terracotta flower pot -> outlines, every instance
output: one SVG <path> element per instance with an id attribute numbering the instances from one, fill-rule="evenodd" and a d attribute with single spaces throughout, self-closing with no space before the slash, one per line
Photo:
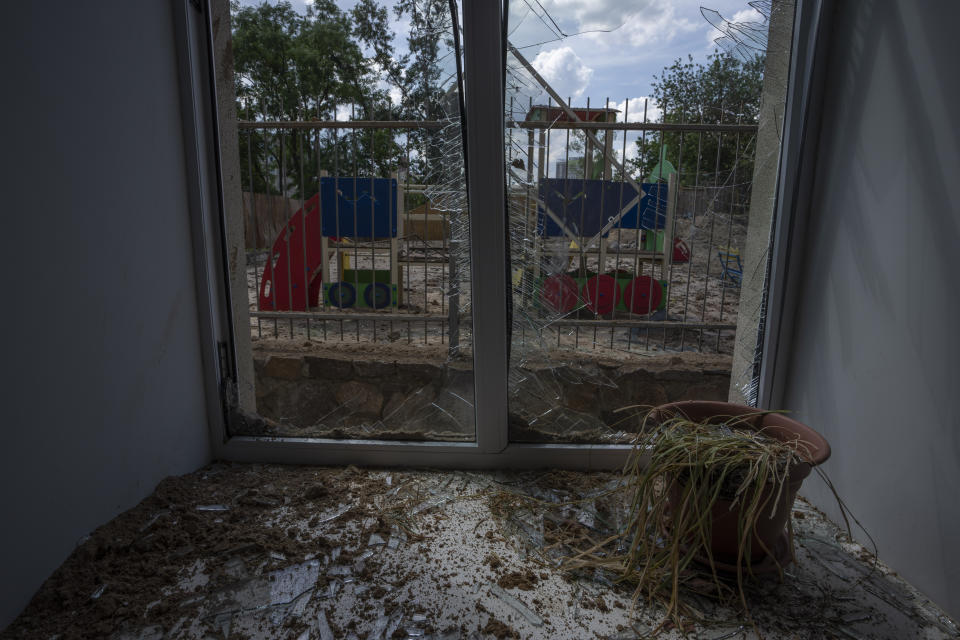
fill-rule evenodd
<path id="1" fill-rule="evenodd" d="M 804 479 L 810 474 L 812 467 L 826 461 L 830 455 L 830 447 L 826 440 L 811 428 L 782 414 L 774 413 L 759 414 L 756 408 L 724 402 L 700 401 L 684 401 L 659 406 L 654 409 L 651 419 L 660 422 L 679 415 L 695 422 L 720 423 L 732 417 L 757 414 L 744 419 L 739 425 L 760 431 L 766 436 L 785 442 L 797 442 L 802 461 L 792 465 L 789 471 L 789 481 L 781 490 L 772 484 L 761 494 L 762 514 L 753 531 L 750 549 L 750 566 L 753 571 L 776 570 L 790 558 L 790 547 L 786 527 L 795 497 Z M 715 504 L 712 511 L 711 553 L 718 569 L 736 571 L 739 541 L 738 523 L 743 517 L 743 504 L 731 509 L 731 501 L 720 499 Z M 673 485 L 670 491 L 670 500 L 677 503 L 680 493 L 679 486 Z M 770 550 L 774 557 L 769 556 L 765 550 Z"/>

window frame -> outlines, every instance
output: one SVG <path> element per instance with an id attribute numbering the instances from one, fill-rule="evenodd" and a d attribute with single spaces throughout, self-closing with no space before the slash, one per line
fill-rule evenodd
<path id="1" fill-rule="evenodd" d="M 771 259 L 767 280 L 768 296 L 763 328 L 757 338 L 757 348 L 760 353 L 760 368 L 757 378 L 757 406 L 763 408 L 780 408 L 783 403 L 795 312 L 798 301 L 805 234 L 804 213 L 809 210 L 814 182 L 825 81 L 827 76 L 828 42 L 836 0 L 798 0 L 796 4 L 784 122 L 775 198 L 774 221 L 771 233 Z"/>
<path id="2" fill-rule="evenodd" d="M 190 205 L 193 228 L 203 359 L 207 373 L 208 415 L 213 457 L 221 460 L 301 464 L 446 467 L 451 468 L 563 468 L 593 470 L 622 468 L 632 450 L 632 444 L 545 444 L 509 442 L 508 428 L 508 381 L 506 247 L 503 241 L 506 231 L 503 135 L 504 131 L 501 3 L 484 0 L 462 0 L 467 162 L 470 168 L 468 196 L 470 212 L 485 211 L 482 221 L 471 213 L 471 253 L 474 337 L 475 441 L 466 443 L 237 436 L 229 436 L 230 406 L 252 409 L 252 394 L 238 398 L 237 388 L 252 384 L 252 367 L 239 366 L 241 357 L 252 358 L 252 353 L 239 353 L 237 336 L 249 323 L 245 305 L 233 303 L 238 291 L 231 291 L 228 254 L 242 253 L 242 236 L 238 241 L 225 218 L 224 175 L 232 172 L 223 166 L 220 131 L 236 124 L 219 120 L 216 91 L 232 91 L 232 79 L 216 77 L 212 13 L 229 11 L 227 0 L 173 0 L 181 83 L 187 172 L 191 183 Z M 792 45 L 787 117 L 778 185 L 777 230 L 773 264 L 780 264 L 781 228 L 797 204 L 782 197 L 794 184 L 783 176 L 793 166 L 783 160 L 802 126 L 810 100 L 797 103 L 793 95 L 797 72 L 808 85 L 810 69 L 794 63 L 796 43 L 811 25 L 797 22 Z M 804 5 L 809 13 L 819 17 L 827 0 L 797 1 L 798 19 Z M 766 345 L 778 324 L 769 322 L 759 339 Z M 768 281 L 772 295 L 783 278 L 776 269 Z"/>

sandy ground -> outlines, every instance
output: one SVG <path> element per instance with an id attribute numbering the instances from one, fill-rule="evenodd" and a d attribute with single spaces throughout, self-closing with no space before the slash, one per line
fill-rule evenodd
<path id="1" fill-rule="evenodd" d="M 622 522 L 628 496 L 615 490 L 620 481 L 617 474 L 432 472 L 215 464 L 192 474 L 163 481 L 152 496 L 80 541 L 75 551 L 41 588 L 21 616 L 0 635 L 4 638 L 216 639 L 251 638 L 305 640 L 405 638 L 598 638 L 624 640 L 646 637 L 664 620 L 660 605 L 632 601 L 632 588 L 612 574 L 564 570 L 565 554 L 580 543 L 605 536 Z M 742 612 L 721 607 L 707 597 L 686 593 L 683 632 L 666 624 L 659 638 L 922 638 L 956 638 L 956 624 L 812 508 L 798 500 L 793 513 L 797 559 L 783 577 L 750 581 L 746 591 L 754 627 Z"/>
<path id="2" fill-rule="evenodd" d="M 416 242 L 401 245 L 405 305 L 379 313 L 367 312 L 362 320 L 251 319 L 251 336 L 255 348 L 312 354 L 319 348 L 344 350 L 344 354 L 396 360 L 408 353 L 440 363 L 458 360 L 468 366 L 472 355 L 472 323 L 469 311 L 469 286 L 462 289 L 458 348 L 451 351 L 447 321 L 449 278 L 441 242 L 428 246 Z M 525 380 L 524 365 L 546 359 L 558 362 L 590 361 L 594 364 L 609 362 L 646 367 L 659 357 L 679 357 L 681 367 L 696 354 L 727 357 L 732 352 L 735 330 L 659 328 L 594 327 L 583 324 L 597 318 L 586 308 L 556 322 L 544 313 L 536 299 L 526 304 L 523 295 L 514 295 L 510 381 Z M 678 236 L 685 238 L 693 254 L 690 262 L 673 264 L 665 270 L 642 260 L 642 272 L 671 282 L 667 310 L 645 319 L 618 311 L 612 319 L 644 319 L 735 324 L 740 290 L 724 277 L 715 252 L 720 243 L 742 244 L 745 228 L 742 220 L 719 216 L 690 216 L 678 218 Z M 603 270 L 634 269 L 638 234 L 625 232 L 612 234 Z M 343 250 L 353 267 L 385 269 L 390 267 L 385 243 L 377 249 L 357 245 Z M 257 311 L 257 293 L 266 253 L 248 255 L 248 302 L 251 312 Z M 569 255 L 556 264 L 561 273 L 576 265 Z M 600 269 L 596 256 L 588 256 L 584 267 L 594 271 Z M 329 307 L 318 310 L 336 314 L 337 310 Z M 338 260 L 331 261 L 334 278 Z M 716 361 L 705 366 L 716 369 Z"/>
<path id="3" fill-rule="evenodd" d="M 399 343 L 424 346 L 449 344 L 448 314 L 450 285 L 444 250 L 440 242 L 425 246 L 413 242 L 401 251 L 405 303 L 393 312 L 411 315 L 409 320 L 377 320 L 372 312 L 370 321 L 251 319 L 251 335 L 259 340 L 317 340 L 326 342 Z M 692 258 L 689 262 L 672 264 L 667 270 L 643 260 L 641 272 L 669 282 L 667 311 L 645 318 L 618 311 L 607 319 L 644 319 L 735 324 L 739 302 L 739 288 L 724 274 L 717 253 L 720 246 L 742 247 L 746 230 L 744 220 L 721 215 L 679 218 L 676 233 L 690 245 Z M 543 351 L 566 350 L 593 352 L 598 356 L 613 352 L 633 353 L 694 351 L 732 354 L 735 331 L 731 329 L 682 330 L 619 327 L 597 328 L 534 320 L 532 324 L 523 320 L 523 316 L 534 318 L 544 315 L 533 308 L 523 308 L 524 296 L 515 296 L 514 340 L 525 346 L 533 344 Z M 636 232 L 612 233 L 604 271 L 635 268 Z M 388 254 L 363 247 L 342 250 L 354 267 L 389 269 Z M 257 292 L 267 253 L 248 255 L 248 302 L 251 312 L 257 311 Z M 469 285 L 459 288 L 461 301 L 460 344 L 470 345 Z M 564 318 L 568 321 L 596 319 L 587 309 Z M 600 266 L 596 257 L 588 257 L 585 268 L 595 271 Z M 573 259 L 561 260 L 563 269 L 576 266 Z M 322 305 L 319 311 L 336 312 L 335 308 Z M 331 275 L 336 278 L 335 263 Z"/>

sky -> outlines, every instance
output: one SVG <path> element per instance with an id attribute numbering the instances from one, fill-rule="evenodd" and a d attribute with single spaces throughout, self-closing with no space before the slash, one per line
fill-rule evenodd
<path id="1" fill-rule="evenodd" d="M 763 21 L 762 16 L 749 6 L 746 0 L 510 0 L 509 39 L 561 96 L 571 98 L 574 106 L 585 106 L 589 97 L 591 106 L 604 106 L 609 98 L 610 107 L 621 110 L 617 120 L 623 121 L 625 108 L 628 121 L 642 121 L 644 99 L 650 95 L 653 78 L 677 59 L 692 55 L 695 62 L 706 62 L 706 57 L 717 49 L 714 39 L 721 35 L 700 13 L 701 4 L 717 11 L 726 18 L 735 22 Z M 393 0 L 378 0 L 388 6 L 397 56 L 406 52 L 407 19 L 398 20 L 392 10 Z M 654 122 L 659 116 L 659 108 L 649 101 L 647 119 Z M 304 12 L 308 0 L 289 0 L 296 11 Z M 336 0 L 342 9 L 354 6 L 354 0 Z M 240 0 L 243 5 L 259 5 L 261 0 Z M 533 96 L 534 102 L 546 103 L 546 95 Z M 557 31 L 569 36 L 558 38 Z M 274 5 L 279 0 L 265 0 Z M 631 134 L 628 147 L 633 147 Z"/>
<path id="2" fill-rule="evenodd" d="M 700 14 L 701 3 L 733 21 L 763 20 L 744 0 L 539 0 L 510 0 L 510 40 L 563 97 L 572 97 L 575 104 L 584 105 L 589 95 L 592 105 L 604 104 L 608 98 L 622 107 L 625 99 L 630 98 L 632 102 L 649 95 L 653 76 L 677 59 L 692 55 L 695 61 L 703 62 L 716 47 L 713 39 L 721 35 Z M 391 9 L 390 16 L 397 54 L 405 52 L 407 23 L 396 19 Z M 557 38 L 551 17 L 565 34 L 592 31 L 533 46 Z M 307 0 L 290 0 L 295 10 L 304 11 Z M 336 0 L 341 7 L 348 8 L 355 3 L 351 0 Z M 259 4 L 258 0 L 242 0 L 245 5 Z M 380 0 L 381 4 L 392 7 L 392 0 Z M 272 5 L 279 0 L 266 0 Z"/>

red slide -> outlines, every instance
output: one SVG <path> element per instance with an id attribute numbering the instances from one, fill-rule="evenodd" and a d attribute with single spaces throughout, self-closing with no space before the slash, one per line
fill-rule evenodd
<path id="1" fill-rule="evenodd" d="M 259 309 L 266 311 L 304 311 L 319 305 L 319 296 L 322 289 L 321 269 L 323 257 L 321 247 L 322 228 L 319 212 L 319 193 L 310 198 L 290 219 L 275 241 L 260 282 L 259 299 Z"/>

